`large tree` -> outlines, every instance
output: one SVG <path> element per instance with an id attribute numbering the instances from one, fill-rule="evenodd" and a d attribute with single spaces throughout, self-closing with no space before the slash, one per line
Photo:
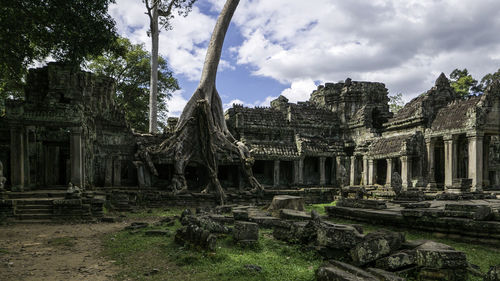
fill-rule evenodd
<path id="1" fill-rule="evenodd" d="M 59 61 L 63 61 L 77 65 L 88 55 L 98 55 L 104 50 L 111 49 L 116 38 L 115 23 L 107 13 L 108 5 L 114 0 L 95 0 L 91 1 L 81 0 L 17 0 L 13 1 L 2 1 L 0 8 L 0 88 L 1 95 L 19 95 L 22 90 L 23 77 L 26 73 L 27 67 L 35 61 L 44 59 L 49 56 Z"/>
<path id="2" fill-rule="evenodd" d="M 159 41 L 159 34 L 161 29 L 165 29 L 167 30 L 172 28 L 171 21 L 174 17 L 174 12 L 181 16 L 187 16 L 196 0 L 143 0 L 147 10 L 146 14 L 148 15 L 150 22 L 150 29 L 148 33 L 152 40 L 151 61 L 150 96 L 149 113 L 149 132 L 153 133 L 157 131 L 157 116 L 158 108 L 157 101 L 158 85 L 157 87 L 158 79 L 158 63 Z"/>
<path id="3" fill-rule="evenodd" d="M 215 191 L 218 201 L 223 205 L 226 196 L 217 177 L 218 169 L 218 155 L 223 155 L 231 160 L 234 156 L 240 158 L 240 164 L 252 189 L 256 191 L 262 191 L 262 187 L 254 177 L 252 171 L 253 159 L 244 143 L 235 140 L 226 126 L 221 99 L 216 88 L 216 76 L 222 50 L 223 42 L 233 14 L 240 0 L 227 0 L 225 5 L 218 19 L 208 48 L 201 79 L 199 85 L 185 107 L 176 126 L 173 136 L 163 142 L 159 147 L 140 152 L 140 154 L 148 164 L 154 175 L 158 174 L 149 156 L 150 153 L 159 154 L 173 159 L 174 171 L 171 187 L 174 192 L 182 192 L 188 189 L 184 173 L 187 165 L 191 162 L 197 163 L 207 170 L 208 182 L 203 192 Z"/>
<path id="4" fill-rule="evenodd" d="M 87 67 L 92 71 L 96 73 L 114 78 L 117 83 L 117 93 L 116 98 L 117 102 L 123 106 L 125 110 L 125 115 L 129 123 L 135 130 L 144 132 L 148 131 L 148 114 L 151 55 L 145 48 L 143 44 L 132 44 L 127 38 L 117 38 L 117 51 L 110 51 L 106 52 L 101 55 L 92 57 L 87 63 Z M 160 56 L 158 59 L 158 92 L 157 99 L 158 107 L 161 112 L 167 112 L 166 100 L 170 98 L 172 92 L 179 89 L 177 80 L 172 76 L 172 72 L 169 70 L 166 59 Z M 159 126 L 164 126 L 164 118 L 160 118 Z"/>
<path id="5" fill-rule="evenodd" d="M 499 68 L 496 72 L 487 74 L 481 79 L 481 81 L 480 85 L 483 91 L 491 84 L 495 81 L 496 81 L 500 80 L 500 70 Z"/>
<path id="6" fill-rule="evenodd" d="M 450 84 L 458 95 L 464 97 L 474 94 L 481 93 L 482 89 L 477 80 L 473 78 L 471 74 L 470 75 L 466 67 L 462 70 L 458 69 L 453 70 L 450 75 Z"/>

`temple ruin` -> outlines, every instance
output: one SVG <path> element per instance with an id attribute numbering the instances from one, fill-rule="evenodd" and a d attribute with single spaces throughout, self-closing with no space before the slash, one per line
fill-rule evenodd
<path id="1" fill-rule="evenodd" d="M 500 84 L 496 81 L 481 96 L 458 97 L 443 73 L 431 89 L 415 98 L 394 115 L 388 109 L 388 91 L 382 83 L 351 81 L 324 84 L 318 87 L 306 102 L 290 103 L 283 95 L 272 101 L 269 107 L 247 108 L 237 104 L 225 112 L 227 128 L 235 139 L 248 147 L 246 163 L 264 189 L 264 196 L 269 202 L 274 194 L 290 193 L 309 196 L 315 202 L 327 202 L 340 193 L 341 187 L 364 187 L 372 197 L 389 199 L 408 196 L 413 190 L 434 197 L 443 194 L 479 194 L 500 189 Z M 187 194 L 177 194 L 170 189 L 175 174 L 173 155 L 161 151 L 162 142 L 174 136 L 177 118 L 169 118 L 167 127 L 162 134 L 153 135 L 135 133 L 127 124 L 122 109 L 113 101 L 114 85 L 113 80 L 56 63 L 49 63 L 46 67 L 31 69 L 28 75 L 25 100 L 7 100 L 5 115 L 0 118 L 0 192 L 3 198 L 15 198 L 15 194 L 44 190 L 66 190 L 70 184 L 93 194 L 107 194 L 106 200 L 113 200 L 109 193 L 124 192 L 118 201 L 147 200 L 157 200 L 165 202 L 215 203 L 212 197 L 200 193 L 208 182 L 206 167 L 197 159 L 187 162 L 185 171 Z M 230 201 L 259 198 L 249 192 L 252 187 L 247 178 L 239 155 L 236 150 L 216 150 L 219 183 L 231 196 Z"/>

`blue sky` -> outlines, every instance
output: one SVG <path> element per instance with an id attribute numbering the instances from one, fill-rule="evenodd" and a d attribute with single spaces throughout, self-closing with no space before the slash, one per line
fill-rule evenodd
<path id="1" fill-rule="evenodd" d="M 349 77 L 356 80 L 385 82 L 390 94 L 402 93 L 407 101 L 432 87 L 435 80 L 442 71 L 447 75 L 455 68 L 468 68 L 476 79 L 500 69 L 500 19 L 498 15 L 500 0 L 477 0 L 473 1 L 453 0 L 290 0 L 241 0 L 227 35 L 218 74 L 217 87 L 226 108 L 233 103 L 241 103 L 248 106 L 269 105 L 269 101 L 283 93 L 292 102 L 307 100 L 311 92 L 320 84 L 339 81 Z M 169 116 L 178 116 L 187 100 L 194 91 L 200 77 L 207 45 L 218 14 L 225 0 L 199 0 L 187 18 L 178 17 L 173 20 L 173 29 L 160 34 L 160 54 L 167 58 L 175 75 L 179 80 L 182 90 L 175 93 L 169 103 Z M 149 50 L 150 40 L 147 36 L 148 22 L 143 3 L 139 0 L 118 0 L 110 8 L 110 13 L 116 20 L 119 33 L 137 43 L 144 43 Z"/>

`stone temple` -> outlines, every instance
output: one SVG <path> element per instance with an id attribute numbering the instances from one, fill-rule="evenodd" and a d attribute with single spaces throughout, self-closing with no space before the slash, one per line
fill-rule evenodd
<path id="1" fill-rule="evenodd" d="M 308 102 L 290 103 L 283 95 L 272 101 L 269 107 L 248 108 L 236 104 L 225 113 L 227 125 L 233 136 L 246 144 L 254 160 L 253 173 L 264 187 L 266 195 L 289 193 L 309 196 L 311 202 L 330 202 L 332 194 L 339 194 L 340 187 L 362 187 L 376 197 L 390 198 L 410 196 L 413 191 L 436 196 L 443 194 L 481 194 L 485 191 L 500 190 L 500 82 L 495 82 L 482 95 L 465 98 L 458 97 L 443 73 L 431 89 L 415 98 L 395 114 L 389 112 L 388 91 L 382 83 L 353 81 L 347 78 L 344 82 L 323 84 L 312 92 Z M 25 91 L 25 100 L 6 100 L 5 113 L 0 119 L 0 192 L 4 198 L 15 198 L 14 194 L 52 189 L 65 190 L 70 184 L 86 191 L 89 199 L 98 197 L 125 202 L 136 200 L 162 200 L 176 203 L 210 201 L 210 196 L 198 194 L 207 180 L 204 168 L 194 161 L 185 169 L 190 195 L 177 195 L 170 193 L 169 186 L 173 173 L 172 156 L 154 150 L 172 133 L 178 119 L 169 117 L 168 126 L 162 134 L 154 135 L 136 133 L 128 126 L 122 109 L 112 100 L 115 93 L 114 80 L 70 68 L 62 64 L 51 63 L 46 67 L 30 70 Z M 237 155 L 217 155 L 219 180 L 224 188 L 234 195 L 232 201 L 244 200 L 248 185 L 245 181 Z"/>

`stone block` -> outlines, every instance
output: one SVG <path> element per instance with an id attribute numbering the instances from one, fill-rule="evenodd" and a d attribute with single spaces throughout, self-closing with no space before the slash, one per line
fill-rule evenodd
<path id="1" fill-rule="evenodd" d="M 376 260 L 376 267 L 381 268 L 386 270 L 395 271 L 410 267 L 416 265 L 416 252 L 412 250 L 407 251 L 403 251 L 392 254 L 389 256 Z"/>
<path id="2" fill-rule="evenodd" d="M 400 249 L 402 244 L 405 240 L 404 235 L 400 233 L 385 231 L 377 231 L 366 235 L 361 243 L 357 244 L 350 252 L 352 258 L 355 264 L 360 265 L 364 265 L 385 256 L 389 255 L 390 253 Z"/>
<path id="3" fill-rule="evenodd" d="M 406 279 L 399 276 L 391 272 L 386 271 L 378 268 L 369 268 L 365 270 L 371 274 L 378 278 L 379 280 L 384 281 L 405 281 Z"/>
<path id="4" fill-rule="evenodd" d="M 457 268 L 462 269 L 467 268 L 468 264 L 466 259 L 466 255 L 462 252 L 456 250 L 450 246 L 444 244 L 431 241 L 429 241 L 416 248 L 416 261 L 417 265 L 423 267 L 439 269 L 448 268 Z"/>
<path id="5" fill-rule="evenodd" d="M 286 195 L 276 195 L 278 196 L 274 196 L 272 202 L 269 207 L 268 210 L 274 212 L 274 211 L 278 211 L 282 209 L 290 209 L 299 211 L 303 211 L 304 209 L 304 200 L 302 197 Z"/>
<path id="6" fill-rule="evenodd" d="M 490 266 L 490 268 L 486 275 L 484 279 L 486 281 L 500 281 L 500 264 L 495 266 Z"/>
<path id="7" fill-rule="evenodd" d="M 259 237 L 259 227 L 257 223 L 248 222 L 240 221 L 236 221 L 234 226 L 233 235 L 235 240 L 238 241 L 257 241 Z"/>
<path id="8" fill-rule="evenodd" d="M 344 250 L 348 250 L 352 248 L 359 243 L 363 241 L 364 237 L 355 227 L 347 225 L 335 224 L 328 222 L 322 222 L 317 230 L 316 244 L 319 246 L 325 246 L 333 249 Z"/>
<path id="9" fill-rule="evenodd" d="M 249 219 L 249 214 L 247 210 L 233 210 L 232 214 L 235 221 L 241 220 L 242 221 L 248 221 Z"/>
<path id="10" fill-rule="evenodd" d="M 290 209 L 281 209 L 279 212 L 279 216 L 281 219 L 296 220 L 310 220 L 311 218 L 311 216 L 305 212 L 301 211 L 294 210 Z"/>
<path id="11" fill-rule="evenodd" d="M 375 276 L 361 269 L 351 265 L 337 261 L 332 260 L 320 266 L 316 272 L 316 280 L 321 281 L 374 281 L 378 280 Z"/>

